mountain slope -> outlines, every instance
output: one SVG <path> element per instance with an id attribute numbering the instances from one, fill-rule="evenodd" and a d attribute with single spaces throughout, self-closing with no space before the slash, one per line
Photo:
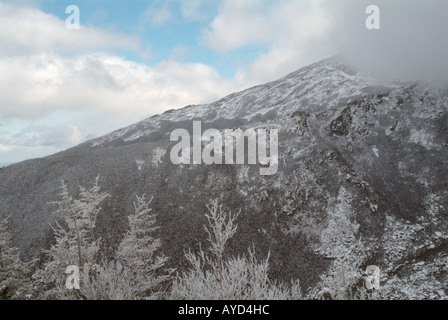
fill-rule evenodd
<path id="1" fill-rule="evenodd" d="M 16 164 L 0 171 L 0 217 L 11 215 L 14 242 L 29 256 L 38 256 L 51 240 L 52 207 L 48 202 L 56 200 L 62 178 L 76 194 L 78 185 L 89 185 L 100 174 L 99 182 L 113 197 L 104 204 L 98 223 L 106 254 L 118 244 L 127 226 L 126 216 L 131 213 L 136 195 L 154 196 L 153 209 L 157 212 L 164 253 L 170 257 L 170 264 L 182 270 L 186 267 L 183 251 L 207 243 L 203 228 L 205 203 L 216 197 L 225 207 L 235 212 L 241 208 L 237 233 L 227 253 L 243 254 L 253 243 L 262 257 L 271 251 L 271 276 L 280 279 L 300 278 L 304 290 L 312 296 L 319 296 L 326 288 L 320 276 L 357 266 L 364 270 L 367 265 L 380 265 L 385 298 L 434 298 L 448 294 L 446 286 L 448 261 L 447 201 L 448 92 L 447 88 L 434 88 L 417 83 L 382 82 L 360 75 L 337 56 L 304 68 L 276 81 L 233 94 L 209 105 L 192 106 L 166 112 L 52 156 Z M 183 128 L 191 131 L 193 119 L 202 121 L 202 128 L 275 128 L 279 129 L 279 172 L 272 176 L 259 176 L 258 166 L 240 165 L 172 165 L 169 155 L 173 142 L 168 138 L 174 129 Z"/>

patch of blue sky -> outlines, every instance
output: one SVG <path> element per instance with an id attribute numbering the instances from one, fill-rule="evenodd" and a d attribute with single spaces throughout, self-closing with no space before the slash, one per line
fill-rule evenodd
<path id="1" fill-rule="evenodd" d="M 82 23 L 91 24 L 98 26 L 118 25 L 125 29 L 129 26 L 132 26 L 139 21 L 141 15 L 146 9 L 149 2 L 142 0 L 127 1 L 105 0 L 56 0 L 46 0 L 41 3 L 40 8 L 45 12 L 55 15 L 64 20 L 67 16 L 66 12 L 66 7 L 70 5 L 77 5 L 80 9 Z"/>
<path id="2" fill-rule="evenodd" d="M 225 53 L 218 53 L 204 45 L 201 40 L 203 30 L 209 26 L 219 7 L 219 1 L 206 1 L 201 13 L 201 19 L 189 19 L 182 16 L 181 1 L 172 0 L 167 2 L 138 0 L 128 1 L 104 0 L 47 0 L 43 0 L 40 7 L 46 12 L 53 14 L 64 20 L 69 16 L 65 11 L 68 5 L 74 4 L 80 8 L 81 16 L 81 25 L 100 27 L 106 29 L 139 37 L 141 49 L 137 52 L 125 48 L 115 49 L 113 53 L 128 60 L 143 63 L 149 66 L 155 66 L 163 60 L 173 60 L 185 63 L 201 63 L 215 68 L 221 77 L 229 79 L 233 78 L 238 70 L 245 67 L 268 49 L 265 45 L 254 45 L 245 47 Z M 161 6 L 166 5 L 172 16 L 165 21 L 155 25 L 148 20 L 143 18 L 145 12 L 153 4 L 156 10 Z"/>

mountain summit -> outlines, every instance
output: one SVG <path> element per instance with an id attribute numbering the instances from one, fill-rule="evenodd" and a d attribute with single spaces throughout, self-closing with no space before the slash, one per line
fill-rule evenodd
<path id="1" fill-rule="evenodd" d="M 157 115 L 52 156 L 23 162 L 0 170 L 0 219 L 10 215 L 14 243 L 19 246 L 27 257 L 41 257 L 42 249 L 48 248 L 52 238 L 53 206 L 49 203 L 56 200 L 62 179 L 69 186 L 72 194 L 76 194 L 78 185 L 89 186 L 99 174 L 99 185 L 113 196 L 106 201 L 98 218 L 98 232 L 103 239 L 105 255 L 119 244 L 127 227 L 127 216 L 132 212 L 135 196 L 144 194 L 153 198 L 152 208 L 157 214 L 163 253 L 169 257 L 169 264 L 181 271 L 187 267 L 183 251 L 207 244 L 202 213 L 210 199 L 218 199 L 226 209 L 237 212 L 241 209 L 236 236 L 229 244 L 228 253 L 243 254 L 251 244 L 256 244 L 257 254 L 264 257 L 270 252 L 271 277 L 283 280 L 300 279 L 303 290 L 310 296 L 319 296 L 326 290 L 326 277 L 363 270 L 371 264 L 381 268 L 381 281 L 383 298 L 436 298 L 448 293 L 448 233 L 447 229 L 448 215 L 448 89 L 432 87 L 414 82 L 379 81 L 360 74 L 339 57 L 334 57 L 300 69 L 279 80 L 232 94 L 212 104 L 191 106 Z M 243 165 L 175 165 L 170 162 L 170 150 L 175 143 L 170 141 L 170 133 L 177 128 L 191 130 L 193 121 L 202 121 L 202 129 L 259 128 L 274 128 L 279 130 L 279 171 L 273 176 L 259 176 L 257 166 Z"/>
<path id="2" fill-rule="evenodd" d="M 369 91 L 375 92 L 384 87 L 397 88 L 403 85 L 402 83 L 381 83 L 372 79 L 361 76 L 340 57 L 335 56 L 294 72 L 279 80 L 251 88 L 244 91 L 232 94 L 212 104 L 189 106 L 179 110 L 170 110 L 161 115 L 157 115 L 130 126 L 93 140 L 87 142 L 81 147 L 93 147 L 133 143 L 139 140 L 154 141 L 161 138 L 160 133 L 166 133 L 176 126 L 170 127 L 165 124 L 170 123 L 176 123 L 198 119 L 202 121 L 217 124 L 219 128 L 225 128 L 229 126 L 255 123 L 276 117 L 289 115 L 297 110 L 313 113 L 331 108 L 335 108 L 345 102 L 351 97 L 360 95 Z"/>

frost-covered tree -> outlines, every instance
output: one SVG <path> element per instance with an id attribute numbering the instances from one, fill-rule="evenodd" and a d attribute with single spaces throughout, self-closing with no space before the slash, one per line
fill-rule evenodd
<path id="1" fill-rule="evenodd" d="M 89 299 L 100 300 L 123 300 L 154 299 L 161 298 L 162 292 L 161 284 L 170 278 L 171 270 L 163 272 L 163 268 L 167 259 L 164 255 L 155 255 L 161 244 L 160 240 L 153 237 L 152 234 L 157 230 L 156 223 L 156 214 L 152 212 L 149 206 L 151 201 L 146 202 L 144 196 L 137 197 L 137 201 L 134 205 L 136 211 L 128 217 L 129 223 L 129 229 L 121 242 L 113 260 L 109 261 L 104 261 L 95 267 L 93 279 L 90 279 L 90 275 L 85 272 L 81 274 L 81 280 L 85 283 L 90 281 L 90 285 L 81 289 L 83 295 Z"/>
<path id="2" fill-rule="evenodd" d="M 36 273 L 35 277 L 38 283 L 44 286 L 44 293 L 43 297 L 49 298 L 64 299 L 82 298 L 86 299 L 90 298 L 83 293 L 83 289 L 93 284 L 95 271 L 98 267 L 98 257 L 100 240 L 95 236 L 95 229 L 97 217 L 100 210 L 99 204 L 110 195 L 100 191 L 97 178 L 92 188 L 88 189 L 80 186 L 80 199 L 73 199 L 69 194 L 68 189 L 63 181 L 60 194 L 61 200 L 54 203 L 58 206 L 55 214 L 62 220 L 57 222 L 52 226 L 55 236 L 55 242 L 46 253 L 48 258 L 43 268 Z M 70 290 L 66 288 L 65 284 L 67 276 L 64 272 L 69 265 L 74 265 L 78 267 L 81 273 L 81 290 Z"/>
<path id="3" fill-rule="evenodd" d="M 116 257 L 116 261 L 110 265 L 111 270 L 121 270 L 121 276 L 125 281 L 128 291 L 125 296 L 129 299 L 153 299 L 160 298 L 162 292 L 161 284 L 168 280 L 173 270 L 162 270 L 168 258 L 163 255 L 157 255 L 156 252 L 161 246 L 161 240 L 153 237 L 153 233 L 159 228 L 155 226 L 156 222 L 156 215 L 149 206 L 152 200 L 146 201 L 145 196 L 137 197 L 137 201 L 134 205 L 135 209 L 135 213 L 128 217 L 129 223 L 129 228 L 117 251 Z M 124 295 L 124 289 L 115 286 L 118 290 L 117 297 Z"/>
<path id="4" fill-rule="evenodd" d="M 58 208 L 55 213 L 62 221 L 56 222 L 53 228 L 55 236 L 55 242 L 47 252 L 48 259 L 44 264 L 44 268 L 36 274 L 37 282 L 43 285 L 43 298 L 69 299 L 107 300 L 155 299 L 161 296 L 161 284 L 168 279 L 172 270 L 162 274 L 162 269 L 167 259 L 164 255 L 156 255 L 157 249 L 161 246 L 160 239 L 155 239 L 152 235 L 155 230 L 156 216 L 149 207 L 150 201 L 146 202 L 144 197 L 138 197 L 135 206 L 135 213 L 129 216 L 129 230 L 125 235 L 115 255 L 108 260 L 99 257 L 100 239 L 95 234 L 95 228 L 101 202 L 110 195 L 100 191 L 97 180 L 91 189 L 80 188 L 80 199 L 74 199 L 69 195 L 67 187 L 63 182 L 61 189 L 61 200 L 55 203 Z M 71 265 L 78 266 L 80 273 L 80 288 L 75 290 L 67 289 L 65 284 L 68 276 L 65 272 L 66 268 Z"/>
<path id="5" fill-rule="evenodd" d="M 7 219 L 0 222 L 0 300 L 25 299 L 33 293 L 33 286 L 30 274 L 32 265 L 35 261 L 23 262 L 20 258 L 18 248 L 12 247 L 11 242 L 11 236 L 7 230 Z"/>
<path id="6" fill-rule="evenodd" d="M 90 283 L 90 285 L 80 288 L 84 297 L 90 300 L 132 300 L 136 299 L 133 293 L 128 271 L 118 262 L 114 260 L 107 262 L 103 262 L 95 267 L 94 279 L 89 273 L 84 272 L 80 274 L 81 282 L 86 283 Z"/>
<path id="7" fill-rule="evenodd" d="M 262 261 L 257 261 L 253 250 L 249 250 L 249 256 L 235 257 L 224 259 L 223 254 L 227 241 L 234 236 L 237 229 L 235 221 L 240 213 L 233 216 L 231 212 L 227 213 L 222 209 L 222 205 L 218 205 L 218 201 L 214 200 L 207 207 L 208 211 L 205 215 L 208 221 L 209 227 L 205 226 L 210 244 L 209 250 L 212 256 L 208 256 L 201 248 L 197 255 L 190 251 L 186 254 L 186 258 L 191 264 L 191 269 L 178 275 L 172 284 L 171 299 L 214 300 L 222 299 L 231 300 L 299 299 L 302 297 L 299 282 L 295 281 L 290 284 L 281 283 L 271 280 L 268 276 L 269 264 L 268 266 L 269 257 Z"/>

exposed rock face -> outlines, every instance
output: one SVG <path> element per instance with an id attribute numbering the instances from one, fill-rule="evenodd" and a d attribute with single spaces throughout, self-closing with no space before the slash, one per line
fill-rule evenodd
<path id="1" fill-rule="evenodd" d="M 127 226 L 126 216 L 132 212 L 136 195 L 154 196 L 152 209 L 157 211 L 164 253 L 170 257 L 170 264 L 181 270 L 186 267 L 183 251 L 207 245 L 203 213 L 209 200 L 216 197 L 228 209 L 235 212 L 241 209 L 236 237 L 229 243 L 228 254 L 244 254 L 253 243 L 262 258 L 271 251 L 271 273 L 274 278 L 282 279 L 299 278 L 305 291 L 313 295 L 323 291 L 321 276 L 343 265 L 357 265 L 364 270 L 369 265 L 379 265 L 385 298 L 439 298 L 448 295 L 448 211 L 448 88 L 431 88 L 419 83 L 381 82 L 362 76 L 337 57 L 304 68 L 277 81 L 236 93 L 209 105 L 191 106 L 178 110 L 169 111 L 47 158 L 26 161 L 0 170 L 0 218 L 11 214 L 11 226 L 15 242 L 27 256 L 38 256 L 50 243 L 52 236 L 49 225 L 54 219 L 54 207 L 47 203 L 56 199 L 62 178 L 76 195 L 78 185 L 90 185 L 98 174 L 104 190 L 113 195 L 104 204 L 98 223 L 106 254 L 118 244 Z M 202 129 L 251 128 L 279 128 L 279 167 L 276 175 L 260 177 L 257 165 L 173 165 L 170 160 L 170 133 L 177 128 L 191 130 L 193 120 L 202 121 Z"/>

